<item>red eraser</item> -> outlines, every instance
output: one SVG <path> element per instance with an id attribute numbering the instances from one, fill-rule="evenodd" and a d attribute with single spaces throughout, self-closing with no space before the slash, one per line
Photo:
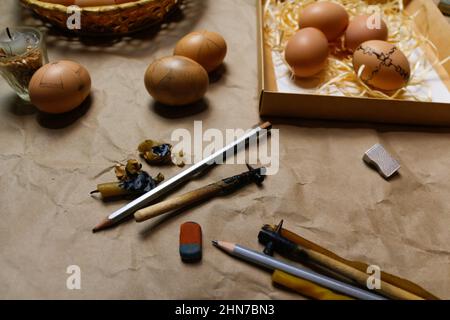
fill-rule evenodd
<path id="1" fill-rule="evenodd" d="M 180 227 L 180 245 L 179 249 L 182 260 L 186 262 L 192 262 L 200 260 L 202 256 L 202 234 L 200 225 L 194 222 L 185 222 Z"/>

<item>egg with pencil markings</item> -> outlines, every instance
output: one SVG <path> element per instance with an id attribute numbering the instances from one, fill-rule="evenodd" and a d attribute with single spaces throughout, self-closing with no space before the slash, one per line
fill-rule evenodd
<path id="1" fill-rule="evenodd" d="M 325 36 L 320 30 L 313 28 L 304 28 L 306 29 L 301 29 L 293 36 L 289 40 L 285 49 L 285 59 L 294 75 L 298 77 L 309 77 L 315 75 L 326 67 L 329 51 L 327 38 Z"/>
<path id="2" fill-rule="evenodd" d="M 386 24 L 381 18 L 374 16 L 364 15 L 360 15 L 352 19 L 345 33 L 345 47 L 351 51 L 353 51 L 362 43 L 366 41 L 373 40 L 387 40 L 388 36 L 388 29 Z"/>
<path id="3" fill-rule="evenodd" d="M 38 69 L 30 80 L 29 87 L 29 94 L 31 103 L 37 107 L 41 111 L 56 114 L 68 112 L 77 107 L 87 98 L 90 93 L 91 85 L 91 79 L 87 70 L 81 65 L 75 62 L 66 60 L 62 60 L 47 64 Z"/>
<path id="4" fill-rule="evenodd" d="M 153 98 L 161 103 L 171 106 L 179 106 L 193 103 L 203 98 L 207 90 L 209 83 L 208 75 L 205 69 L 195 61 L 186 57 L 180 56 L 169 56 L 157 60 L 149 66 L 145 74 L 145 85 L 149 93 Z"/>
<path id="5" fill-rule="evenodd" d="M 177 42 L 174 51 L 174 55 L 178 55 L 187 57 L 199 63 L 208 73 L 218 68 L 223 62 L 227 52 L 227 45 L 223 37 L 219 33 L 202 30 L 189 33 Z"/>
<path id="6" fill-rule="evenodd" d="M 355 73 L 360 76 L 360 80 L 370 87 L 376 89 L 384 91 L 392 91 L 397 90 L 407 85 L 410 77 L 410 66 L 407 58 L 401 50 L 393 44 L 379 40 L 371 40 L 363 43 L 356 49 L 353 55 L 353 65 Z"/>
<path id="7" fill-rule="evenodd" d="M 349 15 L 343 6 L 332 2 L 324 1 L 320 1 L 308 5 L 299 12 L 299 29 L 310 27 L 316 28 L 322 31 L 330 42 L 334 41 L 342 35 L 347 27 L 349 22 Z"/>

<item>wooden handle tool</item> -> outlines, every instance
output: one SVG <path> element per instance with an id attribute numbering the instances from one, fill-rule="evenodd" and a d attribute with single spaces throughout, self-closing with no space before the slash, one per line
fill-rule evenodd
<path id="1" fill-rule="evenodd" d="M 191 191 L 179 196 L 160 202 L 156 204 L 139 210 L 135 212 L 134 217 L 137 222 L 141 222 L 158 216 L 168 212 L 186 207 L 195 203 L 209 199 L 217 195 L 222 192 L 224 186 L 220 186 L 218 183 L 214 183 L 192 191 Z"/>
<path id="2" fill-rule="evenodd" d="M 253 182 L 258 185 L 261 184 L 264 179 L 265 168 L 259 168 L 255 169 L 248 165 L 249 171 L 230 177 L 184 194 L 158 203 L 148 207 L 136 211 L 134 215 L 136 222 L 141 222 L 171 211 L 183 208 L 201 201 L 203 201 L 222 194 L 231 192 L 249 183 Z"/>
<path id="3" fill-rule="evenodd" d="M 311 250 L 303 248 L 299 248 L 299 250 L 303 250 L 307 254 L 308 258 L 317 263 L 331 270 L 355 281 L 361 285 L 365 287 L 367 286 L 367 280 L 369 276 L 368 274 L 325 255 L 321 253 Z M 388 297 L 393 299 L 406 300 L 424 300 L 423 298 L 416 295 L 380 279 L 380 289 L 375 289 L 374 291 L 378 292 Z"/>
<path id="4" fill-rule="evenodd" d="M 356 282 L 362 286 L 367 287 L 367 281 L 370 275 L 358 269 L 319 252 L 302 247 L 281 235 L 280 232 L 283 221 L 274 229 L 268 225 L 263 226 L 258 236 L 259 241 L 265 245 L 264 253 L 271 255 L 275 251 L 296 261 L 303 262 L 305 261 L 315 263 Z M 374 289 L 374 291 L 393 299 L 408 300 L 424 300 L 423 298 L 394 285 L 380 279 L 380 289 Z"/>

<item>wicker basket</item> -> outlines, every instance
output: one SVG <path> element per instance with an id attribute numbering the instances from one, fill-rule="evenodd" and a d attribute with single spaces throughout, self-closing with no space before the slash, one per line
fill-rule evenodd
<path id="1" fill-rule="evenodd" d="M 67 6 L 49 3 L 36 0 L 20 0 L 22 4 L 32 10 L 43 19 L 60 28 L 70 31 L 85 35 L 122 35 L 143 29 L 148 26 L 162 21 L 166 15 L 178 6 L 180 0 L 142 0 L 116 5 L 107 6 L 87 7 L 81 8 L 81 29 L 69 30 L 67 27 L 67 19 L 71 14 L 67 14 Z"/>

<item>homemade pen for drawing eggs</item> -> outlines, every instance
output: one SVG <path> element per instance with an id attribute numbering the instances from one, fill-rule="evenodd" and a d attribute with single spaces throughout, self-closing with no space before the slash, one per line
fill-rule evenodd
<path id="1" fill-rule="evenodd" d="M 34 105 L 41 111 L 48 113 L 58 114 L 67 112 L 79 106 L 89 95 L 91 87 L 91 79 L 87 70 L 81 65 L 75 62 L 66 60 L 63 60 L 47 64 L 38 69 L 30 80 L 29 87 L 30 102 Z"/>
<path id="2" fill-rule="evenodd" d="M 177 42 L 174 51 L 174 55 L 178 55 L 187 57 L 197 62 L 208 72 L 215 71 L 223 62 L 227 52 L 227 45 L 223 37 L 219 33 L 202 30 L 189 33 Z"/>
<path id="3" fill-rule="evenodd" d="M 172 106 L 186 105 L 200 100 L 205 94 L 207 90 L 209 82 L 208 74 L 202 66 L 193 60 L 189 58 L 181 56 L 168 56 L 155 61 L 148 68 L 145 74 L 145 85 L 150 95 L 156 100 L 164 104 Z"/>

